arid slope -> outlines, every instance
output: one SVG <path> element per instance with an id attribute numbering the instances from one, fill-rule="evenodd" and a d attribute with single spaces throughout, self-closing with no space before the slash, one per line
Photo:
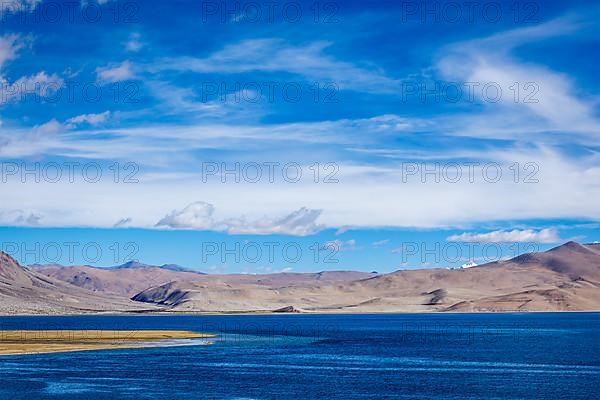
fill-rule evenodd
<path id="1" fill-rule="evenodd" d="M 154 306 L 131 301 L 125 297 L 119 297 L 104 295 L 100 295 L 64 282 L 47 277 L 22 267 L 13 259 L 4 253 L 0 252 L 0 314 L 6 315 L 27 314 L 72 314 L 96 312 L 115 312 L 140 311 L 158 309 Z"/>
<path id="2" fill-rule="evenodd" d="M 122 266 L 110 268 L 99 268 L 88 266 L 72 266 L 66 267 L 58 265 L 37 266 L 33 269 L 36 273 L 95 292 L 108 294 L 128 298 L 150 287 L 164 284 L 175 280 L 188 281 L 198 280 L 203 274 L 179 270 L 175 270 L 157 266 L 152 266 L 133 262 Z"/>
<path id="3" fill-rule="evenodd" d="M 571 242 L 546 252 L 523 255 L 511 260 L 460 270 L 433 269 L 402 271 L 344 282 L 326 281 L 304 281 L 291 284 L 278 279 L 268 284 L 250 280 L 233 285 L 225 279 L 213 279 L 209 276 L 194 282 L 175 281 L 146 290 L 135 296 L 134 300 L 167 306 L 176 311 L 204 311 L 209 312 L 273 310 L 289 306 L 297 310 L 320 312 L 422 312 L 445 311 L 559 311 L 600 310 L 600 252 L 597 247 Z"/>
<path id="4" fill-rule="evenodd" d="M 524 254 L 513 259 L 460 270 L 435 269 L 405 270 L 384 274 L 344 271 L 299 274 L 289 273 L 262 275 L 206 275 L 176 268 L 139 265 L 107 269 L 88 267 L 72 267 L 52 266 L 29 269 L 19 266 L 16 261 L 2 253 L 0 257 L 0 314 L 37 314 L 158 311 L 167 312 L 268 312 L 276 310 L 310 312 L 422 312 L 459 311 L 600 311 L 600 246 L 570 242 L 545 252 Z"/>

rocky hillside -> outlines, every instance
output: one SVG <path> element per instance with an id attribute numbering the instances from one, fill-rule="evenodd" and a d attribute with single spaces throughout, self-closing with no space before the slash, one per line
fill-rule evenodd
<path id="1" fill-rule="evenodd" d="M 25 314 L 71 314 L 101 312 L 121 312 L 153 310 L 158 308 L 148 304 L 144 305 L 131 301 L 124 297 L 101 296 L 85 289 L 42 275 L 21 266 L 12 258 L 4 253 L 0 252 L 0 314 L 6 315 Z"/>
<path id="2" fill-rule="evenodd" d="M 167 268 L 136 263 L 113 268 L 42 266 L 30 269 L 24 268 L 4 253 L 0 253 L 0 314 L 40 314 L 147 311 L 176 312 L 286 312 L 388 312 L 569 311 L 600 310 L 600 246 L 570 242 L 545 252 L 525 254 L 512 259 L 460 270 L 434 269 L 406 270 L 383 274 L 348 271 L 333 271 L 317 273 L 285 273 L 262 275 L 235 274 L 231 275 L 207 275 L 189 271 L 180 267 Z"/>
<path id="3" fill-rule="evenodd" d="M 341 282 L 337 281 L 300 280 L 293 283 L 279 279 L 245 278 L 234 285 L 225 279 L 213 279 L 209 277 L 196 281 L 175 281 L 145 290 L 132 298 L 137 301 L 162 305 L 178 311 L 202 311 L 213 312 L 236 311 L 260 311 L 275 310 L 287 307 L 311 312 L 423 312 L 446 311 L 557 311 L 600 310 L 600 253 L 597 247 L 570 242 L 546 252 L 526 254 L 507 261 L 497 262 L 462 270 L 431 269 L 402 271 Z"/>
<path id="4" fill-rule="evenodd" d="M 62 266 L 58 265 L 36 266 L 32 269 L 38 274 L 98 293 L 129 298 L 148 288 L 177 280 L 185 281 L 198 279 L 204 274 L 193 272 L 182 267 L 172 265 L 156 266 L 133 262 L 115 267 L 107 268 L 99 268 L 88 266 Z"/>

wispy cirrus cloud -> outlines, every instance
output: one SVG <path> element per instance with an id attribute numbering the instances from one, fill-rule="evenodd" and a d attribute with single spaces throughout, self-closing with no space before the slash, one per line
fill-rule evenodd
<path id="1" fill-rule="evenodd" d="M 384 246 L 388 244 L 389 244 L 390 240 L 388 239 L 383 239 L 385 240 L 376 241 L 372 243 L 372 246 L 376 248 L 379 248 Z"/>
<path id="2" fill-rule="evenodd" d="M 326 41 L 317 41 L 302 45 L 295 45 L 278 38 L 264 38 L 260 39 L 249 39 L 225 46 L 222 50 L 215 52 L 204 58 L 184 57 L 167 59 L 157 62 L 149 68 L 152 72 L 168 70 L 189 71 L 199 73 L 226 73 L 230 74 L 252 72 L 287 72 L 304 78 L 309 81 L 330 82 L 334 83 L 342 89 L 357 90 L 377 93 L 397 91 L 400 81 L 387 76 L 383 70 L 372 65 L 364 66 L 349 62 L 339 60 L 325 51 L 334 43 Z"/>
<path id="3" fill-rule="evenodd" d="M 253 217 L 229 224 L 229 231 L 247 232 L 260 231 L 253 222 L 261 219 L 260 215 L 268 214 L 265 232 L 278 217 L 305 205 L 311 209 L 323 209 L 322 224 L 330 227 L 353 226 L 447 227 L 486 221 L 515 220 L 531 218 L 600 218 L 595 200 L 599 195 L 597 182 L 600 177 L 597 153 L 571 155 L 546 146 L 513 146 L 482 148 L 470 153 L 461 147 L 441 153 L 442 161 L 476 161 L 481 164 L 474 169 L 475 182 L 469 182 L 467 170 L 463 168 L 463 178 L 458 182 L 436 181 L 430 176 L 424 184 L 419 174 L 403 182 L 403 164 L 408 156 L 402 154 L 399 159 L 377 154 L 358 160 L 342 151 L 346 148 L 353 149 L 359 146 L 385 146 L 385 142 L 378 142 L 382 137 L 407 134 L 402 118 L 377 118 L 259 126 L 227 125 L 165 126 L 119 129 L 67 129 L 54 122 L 49 130 L 31 139 L 31 131 L 0 130 L 0 154 L 6 158 L 54 155 L 82 160 L 131 161 L 130 148 L 136 148 L 136 162 L 140 167 L 140 187 L 120 187 L 122 195 L 138 200 L 141 188 L 148 194 L 143 205 L 128 200 L 94 215 L 110 225 L 124 215 L 132 216 L 136 226 L 153 226 L 164 212 L 164 206 L 177 208 L 176 198 L 202 198 L 218 206 L 223 215 L 217 222 L 238 218 L 240 212 Z M 240 156 L 250 147 L 266 151 L 255 151 L 248 161 L 306 162 L 305 172 L 314 161 L 335 162 L 339 168 L 338 183 L 331 185 L 288 184 L 283 182 L 271 185 L 220 184 L 210 190 L 208 199 L 198 169 L 202 162 L 193 153 L 218 150 L 222 161 L 240 162 Z M 71 185 L 60 190 L 62 194 L 73 200 L 72 218 L 61 217 L 62 224 L 77 224 L 91 203 L 89 196 L 98 196 L 111 190 L 109 186 L 96 193 L 87 186 Z M 489 183 L 484 178 L 483 165 L 489 162 L 496 162 L 504 172 L 501 182 Z M 31 204 L 38 208 L 59 208 L 64 201 L 48 195 L 44 187 L 31 187 L 31 191 L 45 194 L 31 198 L 44 199 L 44 205 Z M 535 183 L 525 183 L 522 167 L 531 162 L 538 168 Z M 408 160 L 420 167 L 431 160 L 431 153 L 414 152 Z M 312 162 L 288 154 L 290 148 L 303 149 L 303 154 L 311 154 Z M 178 153 L 176 170 L 165 155 L 165 148 Z M 20 207 L 20 200 L 6 196 L 3 200 L 7 208 Z M 514 163 L 519 162 L 521 171 L 515 184 Z M 242 194 L 248 201 L 241 205 L 236 201 Z M 339 197 L 353 200 L 339 203 Z M 402 207 L 398 207 L 398 199 L 402 199 Z M 563 182 L 559 188 L 554 182 Z M 264 198 L 274 200 L 265 203 Z"/>
<path id="4" fill-rule="evenodd" d="M 567 143 L 581 146 L 581 138 L 592 139 L 597 126 L 593 103 L 572 76 L 544 64 L 545 58 L 521 49 L 549 39 L 580 33 L 585 27 L 576 20 L 560 19 L 494 34 L 470 39 L 440 47 L 431 69 L 437 78 L 460 81 L 499 81 L 506 90 L 514 81 L 537 79 L 539 104 L 479 103 L 465 111 L 459 106 L 438 113 L 425 106 L 413 113 L 411 108 L 384 104 L 400 86 L 395 61 L 364 49 L 353 54 L 342 37 L 328 36 L 328 42 L 317 39 L 323 35 L 258 39 L 262 34 L 238 36 L 217 48 L 187 47 L 183 37 L 176 55 L 150 43 L 161 35 L 158 31 L 144 38 L 144 61 L 123 61 L 80 72 L 103 84 L 138 77 L 144 94 L 153 100 L 134 110 L 116 104 L 88 107 L 79 103 L 77 111 L 12 121 L 0 128 L 0 155 L 8 157 L 113 161 L 135 161 L 141 168 L 142 185 L 118 189 L 122 200 L 110 208 L 93 200 L 116 189 L 108 185 L 83 186 L 76 184 L 50 192 L 42 185 L 27 188 L 29 206 L 49 215 L 40 223 L 76 225 L 86 223 L 109 226 L 126 215 L 132 218 L 130 225 L 152 227 L 168 209 L 178 209 L 171 221 L 174 225 L 208 227 L 233 232 L 265 232 L 293 230 L 294 223 L 282 219 L 293 209 L 322 210 L 318 222 L 329 227 L 352 226 L 437 227 L 460 226 L 503 219 L 600 217 L 594 200 L 598 195 L 598 149 L 577 146 L 564 152 L 565 137 L 574 138 Z M 279 103 L 247 107 L 231 102 L 203 101 L 194 73 L 217 79 L 255 79 L 267 76 L 276 80 L 333 81 L 352 91 L 350 112 L 333 107 L 333 114 L 313 115 L 300 106 Z M 199 184 L 199 165 L 210 156 L 225 162 L 254 161 L 298 162 L 307 167 L 314 162 L 338 164 L 340 183 L 328 187 L 304 185 L 221 185 L 210 188 Z M 501 182 L 491 184 L 480 179 L 474 183 L 402 181 L 402 162 L 466 161 L 497 162 L 505 173 Z M 29 47 L 24 37 L 16 35 L 0 43 L 0 66 L 10 64 Z M 540 168 L 535 186 L 511 182 L 511 164 L 533 162 Z M 202 215 L 202 207 L 183 212 L 177 199 L 203 199 L 217 206 L 221 217 Z M 141 37 L 128 31 L 114 37 L 120 51 L 138 51 Z M 20 207 L 21 199 L 9 194 L 3 200 L 5 209 Z M 58 218 L 47 212 L 64 207 L 65 197 L 73 202 Z M 314 214 L 302 213 L 291 218 L 309 218 Z M 240 192 L 249 200 L 239 205 Z M 126 122 L 114 129 L 112 120 Z M 148 200 L 139 205 L 141 196 Z M 565 186 L 556 188 L 557 180 Z"/>
<path id="5" fill-rule="evenodd" d="M 335 252 L 335 253 L 343 251 L 356 250 L 356 240 L 352 239 L 344 241 L 337 239 L 335 240 L 327 241 L 320 246 L 319 250 L 324 251 Z"/>
<path id="6" fill-rule="evenodd" d="M 563 17 L 533 26 L 513 29 L 482 38 L 472 39 L 447 46 L 443 49 L 435 66 L 443 78 L 458 82 L 470 82 L 478 85 L 474 91 L 475 97 L 484 107 L 484 113 L 465 115 L 455 115 L 445 120 L 451 134 L 494 138 L 522 138 L 524 133 L 539 139 L 547 133 L 564 133 L 586 140 L 596 136 L 600 126 L 595 110 L 596 101 L 590 96 L 585 96 L 568 75 L 554 71 L 548 67 L 517 56 L 517 50 L 526 45 L 557 37 L 566 36 L 590 27 L 588 21 L 571 17 Z M 495 87 L 488 98 L 484 100 L 482 89 L 487 83 L 500 87 L 501 95 L 497 96 Z"/>

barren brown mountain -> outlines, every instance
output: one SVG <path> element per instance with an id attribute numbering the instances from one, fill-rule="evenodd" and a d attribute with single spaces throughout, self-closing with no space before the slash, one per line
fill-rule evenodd
<path id="1" fill-rule="evenodd" d="M 0 252 L 0 314 L 8 315 L 23 314 L 70 314 L 100 312 L 122 312 L 151 310 L 157 308 L 147 304 L 145 305 L 131 301 L 125 297 L 102 295 L 78 287 L 37 273 L 21 266 L 13 259 L 4 253 Z"/>
<path id="2" fill-rule="evenodd" d="M 301 274 L 287 273 L 264 275 L 207 275 L 170 268 L 136 265 L 125 268 L 62 267 L 58 266 L 40 267 L 31 270 L 21 267 L 4 253 L 0 259 L 0 312 L 24 314 L 41 313 L 80 313 L 105 311 L 224 312 L 373 312 L 508 311 L 600 311 L 600 246 L 570 242 L 545 252 L 525 254 L 512 259 L 460 270 L 435 269 L 407 270 L 386 274 L 340 271 Z"/>
<path id="3" fill-rule="evenodd" d="M 181 268 L 176 268 L 165 266 L 153 266 L 135 262 L 131 262 L 118 267 L 108 268 L 99 268 L 88 266 L 72 266 L 66 267 L 58 265 L 36 266 L 33 270 L 39 274 L 71 284 L 94 292 L 103 293 L 129 298 L 151 286 L 155 286 L 177 280 L 185 281 L 189 280 L 193 281 L 199 279 L 203 274 L 188 271 Z"/>
<path id="4" fill-rule="evenodd" d="M 281 273 L 256 275 L 248 274 L 208 275 L 181 268 L 174 268 L 170 266 L 154 266 L 132 262 L 117 267 L 107 268 L 99 268 L 88 266 L 82 266 L 38 265 L 32 268 L 35 272 L 91 291 L 123 296 L 129 298 L 147 289 L 176 281 L 189 282 L 202 282 L 221 283 L 229 285 L 254 284 L 264 286 L 291 285 L 310 283 L 335 282 L 348 282 L 375 276 L 377 273 L 370 273 L 351 271 L 327 271 L 316 273 Z"/>
<path id="5" fill-rule="evenodd" d="M 473 311 L 557 311 L 600 310 L 600 253 L 597 246 L 569 243 L 543 253 L 526 254 L 513 259 L 461 270 L 433 269 L 402 271 L 344 282 L 334 281 L 299 282 L 291 283 L 278 280 L 268 284 L 248 281 L 231 284 L 227 279 L 206 277 L 194 282 L 172 282 L 146 290 L 135 296 L 135 300 L 168 306 L 177 311 L 206 311 L 213 312 L 274 310 L 290 306 L 297 310 L 318 312 L 394 312 Z"/>

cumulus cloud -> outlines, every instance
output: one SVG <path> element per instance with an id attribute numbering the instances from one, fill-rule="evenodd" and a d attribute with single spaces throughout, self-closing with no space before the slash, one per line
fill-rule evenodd
<path id="1" fill-rule="evenodd" d="M 212 230 L 216 230 L 217 226 L 213 216 L 215 208 L 212 204 L 201 202 L 196 202 L 187 206 L 181 210 L 174 210 L 159 221 L 156 225 L 158 227 L 166 227 L 176 229 Z"/>
<path id="2" fill-rule="evenodd" d="M 128 61 L 125 61 L 119 64 L 112 64 L 108 66 L 104 67 L 97 67 L 96 70 L 97 77 L 97 81 L 104 84 L 124 81 L 132 79 L 136 76 L 135 75 L 132 68 L 132 64 Z"/>
<path id="3" fill-rule="evenodd" d="M 40 221 L 43 217 L 39 214 L 28 212 L 21 210 L 11 210 L 9 211 L 0 211 L 0 224 L 8 226 L 40 226 Z"/>
<path id="4" fill-rule="evenodd" d="M 28 96 L 35 94 L 39 99 L 50 98 L 58 92 L 64 85 L 64 80 L 55 74 L 49 74 L 43 71 L 27 76 L 22 76 L 12 82 L 7 79 L 3 74 L 3 69 L 7 63 L 17 58 L 19 51 L 32 44 L 32 37 L 15 34 L 0 36 L 0 85 L 2 88 L 0 99 L 0 105 L 13 101 L 19 101 Z"/>
<path id="5" fill-rule="evenodd" d="M 19 101 L 33 93 L 40 99 L 51 98 L 64 86 L 64 80 L 56 74 L 47 74 L 44 70 L 34 75 L 21 77 L 12 83 L 9 83 L 5 78 L 0 77 L 0 83 L 4 89 L 0 100 L 0 104 L 12 101 Z"/>
<path id="6" fill-rule="evenodd" d="M 285 216 L 272 218 L 266 216 L 253 220 L 242 217 L 219 220 L 214 217 L 215 207 L 211 204 L 204 202 L 195 202 L 180 210 L 174 210 L 159 221 L 155 226 L 177 229 L 209 230 L 222 231 L 232 234 L 256 234 L 260 235 L 279 234 L 298 236 L 305 236 L 313 234 L 325 228 L 316 222 L 322 210 L 312 210 L 304 207 Z"/>
<path id="7" fill-rule="evenodd" d="M 303 207 L 295 211 L 284 217 L 272 218 L 265 216 L 260 219 L 249 221 L 243 217 L 238 219 L 232 219 L 225 221 L 228 227 L 228 232 L 234 234 L 280 234 L 298 236 L 305 236 L 314 234 L 323 229 L 324 225 L 319 225 L 316 221 L 321 214 L 323 210 L 316 210 Z"/>
<path id="8" fill-rule="evenodd" d="M 500 243 L 530 243 L 549 244 L 561 242 L 558 231 L 553 228 L 548 228 L 537 231 L 532 229 L 504 231 L 500 230 L 484 233 L 467 233 L 467 232 L 457 235 L 452 235 L 447 238 L 448 241 L 457 242 Z"/>
<path id="9" fill-rule="evenodd" d="M 87 124 L 92 126 L 96 126 L 106 121 L 110 116 L 110 111 L 106 111 L 102 113 L 90 114 L 84 114 L 71 118 L 66 121 L 68 126 L 73 127 L 82 124 Z"/>

